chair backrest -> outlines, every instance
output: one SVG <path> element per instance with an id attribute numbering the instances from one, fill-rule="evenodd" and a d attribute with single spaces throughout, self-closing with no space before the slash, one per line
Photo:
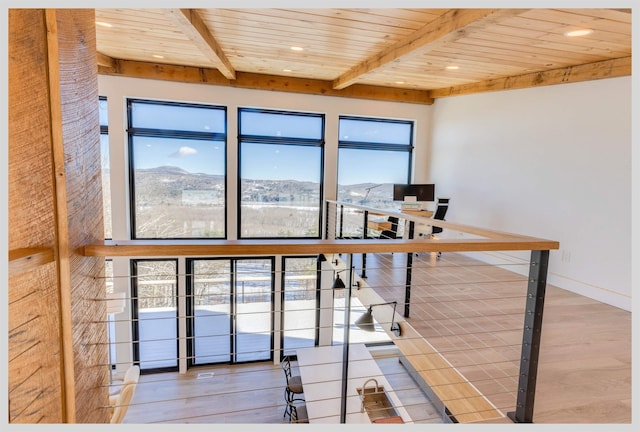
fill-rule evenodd
<path id="1" fill-rule="evenodd" d="M 389 230 L 383 230 L 380 234 L 380 238 L 382 239 L 386 238 L 395 239 L 397 238 L 397 234 L 398 228 L 399 218 L 394 216 L 389 216 L 387 219 L 388 222 L 391 222 L 391 229 Z"/>
<path id="2" fill-rule="evenodd" d="M 281 364 L 283 371 L 284 371 L 287 382 L 288 383 L 292 375 L 290 359 L 289 356 L 284 356 L 282 361 Z"/>
<path id="3" fill-rule="evenodd" d="M 140 368 L 137 364 L 129 368 L 125 374 L 124 382 L 118 397 L 115 403 L 114 410 L 109 423 L 122 423 L 132 399 L 140 376 Z"/>
<path id="4" fill-rule="evenodd" d="M 447 212 L 449 203 L 449 198 L 438 198 L 437 206 L 435 211 L 432 217 L 434 219 L 441 220 L 445 220 L 445 216 Z M 432 234 L 440 233 L 444 230 L 440 227 L 434 226 L 432 228 Z"/>

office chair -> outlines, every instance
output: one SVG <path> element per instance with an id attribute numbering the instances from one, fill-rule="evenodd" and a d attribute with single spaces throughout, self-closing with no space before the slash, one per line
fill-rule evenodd
<path id="1" fill-rule="evenodd" d="M 438 198 L 436 211 L 433 213 L 432 219 L 445 221 L 445 216 L 447 212 L 450 198 Z M 442 232 L 443 228 L 436 226 L 432 226 L 429 234 L 429 238 L 434 238 L 434 234 L 438 234 Z M 437 258 L 440 258 L 442 252 L 437 252 Z"/>
<path id="2" fill-rule="evenodd" d="M 391 229 L 387 230 L 383 230 L 378 237 L 380 239 L 396 239 L 397 235 L 399 219 L 398 217 L 390 216 L 386 219 L 391 223 Z"/>
<path id="3" fill-rule="evenodd" d="M 282 361 L 281 365 L 285 375 L 286 383 L 284 394 L 286 404 L 285 411 L 283 415 L 283 419 L 287 414 L 291 417 L 291 408 L 294 401 L 305 401 L 305 399 L 301 397 L 296 397 L 296 395 L 303 394 L 303 387 L 301 377 L 300 375 L 293 375 L 289 356 L 285 356 Z"/>
<path id="4" fill-rule="evenodd" d="M 122 423 L 132 399 L 140 376 L 140 367 L 137 365 L 132 366 L 126 371 L 121 389 L 119 393 L 111 396 L 109 402 L 112 412 L 110 423 Z"/>

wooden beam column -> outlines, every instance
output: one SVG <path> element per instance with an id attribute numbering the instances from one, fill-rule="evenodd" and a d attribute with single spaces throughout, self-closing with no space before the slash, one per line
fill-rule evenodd
<path id="1" fill-rule="evenodd" d="M 105 423 L 109 421 L 108 405 L 106 326 L 100 317 L 106 316 L 104 273 L 104 260 L 82 256 L 82 246 L 104 238 L 102 202 L 94 9 L 9 9 L 9 250 L 11 274 L 9 280 L 9 423 Z"/>

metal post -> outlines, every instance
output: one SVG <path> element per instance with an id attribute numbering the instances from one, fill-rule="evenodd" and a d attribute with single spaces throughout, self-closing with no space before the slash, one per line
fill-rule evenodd
<path id="1" fill-rule="evenodd" d="M 365 210 L 364 213 L 364 223 L 363 234 L 363 238 L 366 239 L 368 238 L 368 214 L 369 212 Z M 366 253 L 362 253 L 362 272 L 360 277 L 363 279 L 367 279 L 366 272 Z"/>
<path id="2" fill-rule="evenodd" d="M 408 318 L 410 314 L 410 299 L 411 289 L 412 271 L 413 253 L 409 252 L 407 255 L 406 270 L 405 296 L 404 305 L 404 317 Z M 414 231 L 414 222 L 410 220 L 409 225 L 408 239 L 413 239 Z"/>
<path id="3" fill-rule="evenodd" d="M 542 327 L 542 323 L 546 286 L 546 281 L 548 269 L 549 250 L 534 251 L 531 255 L 524 324 L 517 399 L 515 412 L 507 412 L 508 417 L 516 423 L 533 423 L 533 414 L 538 362 Z"/>
<path id="4" fill-rule="evenodd" d="M 351 295 L 353 283 L 353 274 L 352 259 L 353 255 L 349 253 L 348 262 L 349 274 L 348 281 L 345 293 L 344 333 L 343 355 L 341 389 L 341 400 L 340 423 L 345 425 L 346 421 L 348 378 L 349 348 L 350 322 L 350 313 Z"/>
<path id="5" fill-rule="evenodd" d="M 330 209 L 330 205 L 325 200 L 325 230 L 324 239 L 328 239 L 329 237 L 329 233 Z"/>

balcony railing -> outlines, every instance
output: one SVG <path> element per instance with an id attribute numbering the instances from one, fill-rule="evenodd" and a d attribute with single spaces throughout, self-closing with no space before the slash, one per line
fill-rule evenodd
<path id="1" fill-rule="evenodd" d="M 392 298 L 400 305 L 395 315 L 389 310 L 376 310 L 377 325 L 402 353 L 404 363 L 416 379 L 423 381 L 425 390 L 441 403 L 443 411 L 454 421 L 477 421 L 475 417 L 458 406 L 470 398 L 450 398 L 444 390 L 448 386 L 462 384 L 474 389 L 486 387 L 499 401 L 505 393 L 515 398 L 515 402 L 501 402 L 499 407 L 512 407 L 509 417 L 516 422 L 532 422 L 532 417 L 549 251 L 560 247 L 556 241 L 424 218 L 400 212 L 327 201 L 325 209 L 325 234 L 322 240 L 153 241 L 110 241 L 85 247 L 85 254 L 91 256 L 139 258 L 144 257 L 201 257 L 318 255 L 326 259 L 319 266 L 319 313 L 328 308 L 335 308 L 334 299 L 329 303 L 322 299 L 324 295 L 344 299 L 343 342 L 345 346 L 343 361 L 348 366 L 347 351 L 355 317 L 362 314 L 366 305 L 385 302 Z M 472 368 L 460 358 L 470 358 L 471 351 L 483 353 L 485 369 L 498 363 L 517 366 L 500 392 L 470 381 L 461 371 Z M 498 278 L 480 271 L 492 267 L 475 260 L 449 260 L 447 253 L 488 253 L 502 251 L 530 251 L 529 262 L 506 262 L 498 266 L 513 276 Z M 401 227 L 399 239 L 375 239 L 367 228 L 369 216 L 374 215 L 399 217 Z M 475 349 L 465 337 L 485 324 L 479 333 L 487 337 L 502 332 L 508 341 L 483 343 Z M 459 373 L 449 376 L 447 383 L 438 383 L 432 378 L 450 371 L 448 366 L 425 366 L 426 357 L 442 359 Z M 437 238 L 424 237 L 412 238 L 418 227 L 432 224 L 443 228 L 445 233 Z M 337 272 L 346 281 L 346 289 L 339 293 L 330 287 Z M 505 309 L 504 298 L 517 295 L 521 307 Z M 516 280 L 518 294 L 507 294 L 503 286 Z M 388 326 L 397 321 L 403 330 L 400 336 L 390 333 Z M 509 327 L 491 330 L 491 326 L 508 321 L 505 317 L 512 319 Z M 336 334 L 335 329 L 321 326 L 314 331 Z M 453 341 L 466 344 L 466 348 L 452 346 Z M 430 317 L 425 320 L 420 315 L 427 310 Z M 402 274 L 401 282 L 389 277 Z M 465 274 L 465 282 L 460 281 L 458 274 Z M 485 310 L 491 310 L 491 319 L 486 315 Z M 443 253 L 443 258 L 438 260 L 437 253 Z M 373 264 L 367 265 L 367 255 Z M 452 333 L 454 326 L 461 331 Z"/>

